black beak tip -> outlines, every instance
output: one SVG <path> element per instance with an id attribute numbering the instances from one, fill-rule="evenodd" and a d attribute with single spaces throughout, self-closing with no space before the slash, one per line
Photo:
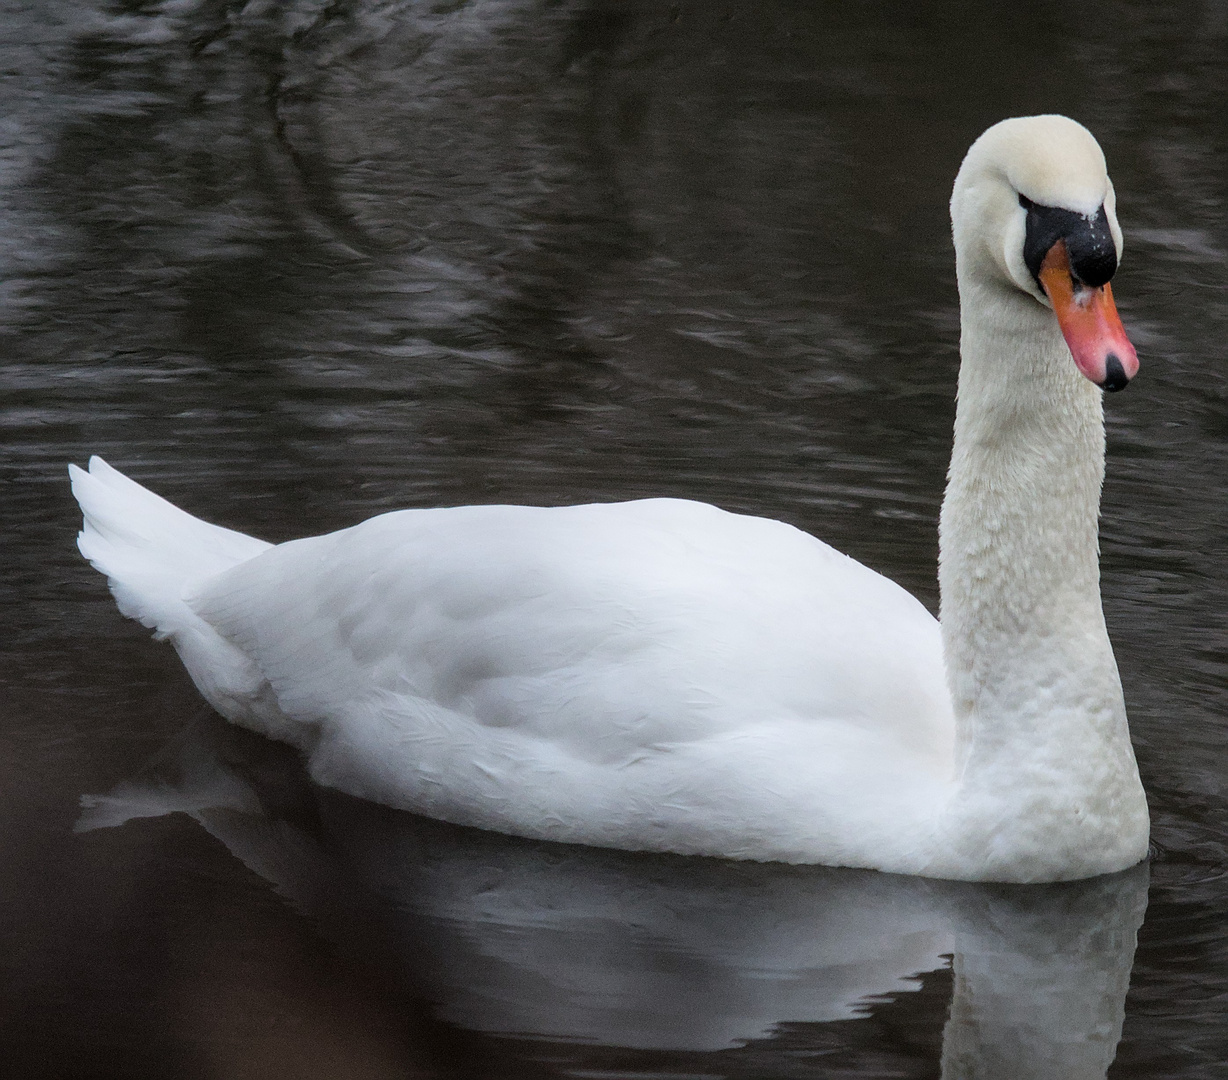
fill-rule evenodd
<path id="1" fill-rule="evenodd" d="M 1114 354 L 1110 353 L 1106 359 L 1105 370 L 1105 378 L 1101 385 L 1104 390 L 1110 392 L 1116 392 L 1125 388 L 1129 381 L 1119 358 Z"/>

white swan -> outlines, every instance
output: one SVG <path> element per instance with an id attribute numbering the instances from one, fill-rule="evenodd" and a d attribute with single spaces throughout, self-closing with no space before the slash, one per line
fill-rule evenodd
<path id="1" fill-rule="evenodd" d="M 1104 451 L 1100 385 L 1118 390 L 1138 368 L 1107 287 L 1122 249 L 1112 189 L 1097 142 L 1075 121 L 1047 116 L 1002 121 L 974 143 L 960 170 L 951 202 L 961 303 L 961 370 L 953 457 L 941 522 L 941 626 L 900 587 L 791 526 L 682 500 L 552 508 L 477 506 L 387 513 L 345 531 L 275 546 L 193 519 L 94 458 L 88 473 L 69 467 L 85 520 L 79 548 L 108 579 L 122 611 L 171 639 L 200 691 L 226 718 L 302 748 L 315 779 L 356 795 L 455 822 L 533 837 L 621 848 L 866 867 L 928 876 L 1021 882 L 1078 878 L 1122 869 L 1145 857 L 1149 822 L 1099 594 L 1097 520 Z"/>

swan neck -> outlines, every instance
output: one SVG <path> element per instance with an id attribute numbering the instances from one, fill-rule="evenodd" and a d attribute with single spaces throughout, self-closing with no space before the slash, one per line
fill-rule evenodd
<path id="1" fill-rule="evenodd" d="M 1116 672 L 1103 621 L 1099 588 L 1098 511 L 1104 468 L 1104 432 L 1100 391 L 1077 372 L 1052 315 L 1029 297 L 982 296 L 962 322 L 960 372 L 954 446 L 940 523 L 941 620 L 948 677 L 963 744 L 975 743 L 979 726 L 1002 712 L 1001 692 L 1015 683 L 1056 686 L 1086 657 L 1081 642 L 1095 640 L 1095 666 Z"/>
<path id="2" fill-rule="evenodd" d="M 1131 865 L 1146 853 L 1147 808 L 1131 747 L 1119 675 L 1103 618 L 1099 585 L 1098 514 L 1104 467 L 1104 426 L 1100 391 L 1078 373 L 1051 312 L 1027 295 L 961 283 L 961 365 L 953 454 L 940 522 L 941 625 L 947 678 L 956 722 L 956 795 L 948 816 L 951 844 L 1005 880 L 1042 880 L 1086 876 Z"/>

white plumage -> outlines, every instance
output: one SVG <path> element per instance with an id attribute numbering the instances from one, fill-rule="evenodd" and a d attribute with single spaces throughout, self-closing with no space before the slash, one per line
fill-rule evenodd
<path id="1" fill-rule="evenodd" d="M 124 611 L 172 638 L 198 686 L 227 718 L 290 742 L 310 753 L 316 778 L 354 794 L 459 822 L 540 837 L 625 847 L 809 860 L 816 825 L 832 840 L 841 830 L 832 796 L 879 806 L 906 777 L 948 780 L 953 727 L 943 681 L 938 624 L 914 598 L 893 583 L 793 527 L 676 499 L 554 508 L 483 506 L 396 512 L 334 534 L 279 545 L 254 558 L 235 546 L 232 566 L 220 573 L 214 556 L 230 539 L 148 495 L 158 523 L 147 550 L 173 545 L 186 587 L 177 606 L 165 601 L 167 574 L 109 514 L 108 494 L 119 492 L 118 514 L 142 519 L 129 498 L 141 489 L 95 457 L 89 474 L 74 469 L 74 488 L 87 512 L 81 550 L 114 581 Z M 872 793 L 847 766 L 852 754 L 874 757 L 879 777 Z M 799 796 L 813 807 L 805 824 L 790 810 Z M 133 566 L 150 567 L 138 581 Z"/>
<path id="2" fill-rule="evenodd" d="M 89 473 L 69 467 L 85 517 L 80 550 L 110 581 L 122 611 L 171 639 L 203 695 L 227 718 L 300 747 L 316 779 L 350 793 L 455 822 L 542 838 L 633 849 L 871 867 L 939 876 L 1024 880 L 1076 877 L 1126 867 L 1145 853 L 1147 823 L 1095 581 L 1095 519 L 1104 448 L 1099 392 L 1076 373 L 1051 312 L 999 272 L 1002 297 L 971 289 L 961 250 L 965 326 L 957 446 L 943 522 L 943 614 L 952 703 L 939 624 L 900 587 L 789 525 L 668 499 L 557 508 L 477 506 L 389 513 L 337 533 L 273 546 L 193 519 L 94 458 Z M 998 124 L 972 148 L 956 187 L 956 226 L 980 244 L 1014 227 L 1019 206 L 994 154 L 1064 161 L 1063 145 L 1079 147 L 1078 193 L 1109 183 L 1092 136 L 1061 117 Z M 996 221 L 977 183 L 1010 191 L 1010 222 Z M 959 220 L 960 183 L 976 194 L 978 221 Z M 992 398 L 972 417 L 965 402 Z M 1021 415 L 1002 425 L 1004 402 Z"/>

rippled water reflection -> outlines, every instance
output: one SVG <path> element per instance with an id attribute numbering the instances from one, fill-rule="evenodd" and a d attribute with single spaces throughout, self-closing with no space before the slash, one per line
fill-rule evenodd
<path id="1" fill-rule="evenodd" d="M 1228 1056 L 1219 1003 L 1228 990 L 1225 777 L 1226 646 L 1225 197 L 1228 7 L 1221 3 L 1024 4 L 970 19 L 965 5 L 563 1 L 81 3 L 6 4 L 0 144 L 0 305 L 6 605 L 2 955 L 7 1018 L 0 1040 L 15 1075 L 1104 1076 L 1122 1023 L 1112 1076 L 1216 1077 Z M 933 606 L 936 519 L 953 413 L 958 321 L 945 201 L 964 148 L 992 120 L 1047 109 L 1076 115 L 1102 139 L 1129 248 L 1115 293 L 1145 366 L 1136 385 L 1108 402 L 1110 461 L 1104 508 L 1104 594 L 1155 824 L 1149 901 L 1124 999 L 1145 873 L 1063 890 L 984 890 L 831 871 L 766 871 L 578 852 L 449 832 L 310 789 L 285 755 L 216 729 L 167 654 L 119 616 L 77 554 L 63 464 L 99 452 L 198 514 L 273 539 L 337 527 L 393 506 L 685 495 L 793 521 L 900 581 Z M 73 834 L 82 793 L 145 793 L 150 818 Z M 189 816 L 165 816 L 195 775 L 201 785 Z"/>

